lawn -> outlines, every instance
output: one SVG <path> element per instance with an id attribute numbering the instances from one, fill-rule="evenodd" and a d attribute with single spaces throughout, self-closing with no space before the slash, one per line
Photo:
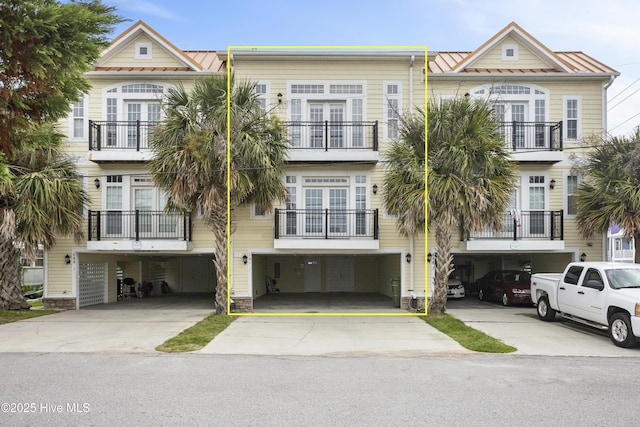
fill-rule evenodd
<path id="1" fill-rule="evenodd" d="M 235 316 L 221 315 L 214 314 L 207 317 L 195 325 L 183 331 L 178 335 L 166 341 L 155 349 L 164 352 L 187 352 L 199 350 L 204 347 L 210 342 L 232 322 L 235 320 Z"/>
<path id="2" fill-rule="evenodd" d="M 452 338 L 465 348 L 473 351 L 491 353 L 508 353 L 516 351 L 517 349 L 466 325 L 458 319 L 450 315 L 442 316 L 420 316 L 424 321 L 436 329 Z"/>
<path id="3" fill-rule="evenodd" d="M 8 311 L 0 311 L 0 325 L 36 317 L 57 313 L 60 311 L 54 310 L 10 310 Z"/>

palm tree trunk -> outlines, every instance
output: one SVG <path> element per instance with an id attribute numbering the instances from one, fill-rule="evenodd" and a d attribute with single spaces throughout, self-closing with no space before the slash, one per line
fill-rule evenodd
<path id="1" fill-rule="evenodd" d="M 226 217 L 226 204 L 222 204 L 214 210 L 210 226 L 213 233 L 214 233 L 216 253 L 213 261 L 216 269 L 216 286 L 215 299 L 214 303 L 216 314 L 227 314 L 228 295 L 227 292 L 228 285 L 227 280 L 228 263 L 227 248 L 227 237 L 226 228 L 227 224 Z"/>
<path id="2" fill-rule="evenodd" d="M 0 310 L 13 310 L 30 309 L 30 306 L 24 298 L 20 281 L 18 263 L 19 265 L 19 253 L 11 240 L 2 239 L 0 242 Z"/>
<path id="3" fill-rule="evenodd" d="M 451 241 L 453 233 L 451 229 L 445 225 L 438 223 L 435 226 L 436 244 L 438 251 L 436 258 L 436 262 L 434 284 L 433 295 L 429 302 L 428 315 L 441 315 L 445 314 L 447 296 L 448 278 L 452 270 L 452 264 L 453 258 L 451 254 Z"/>

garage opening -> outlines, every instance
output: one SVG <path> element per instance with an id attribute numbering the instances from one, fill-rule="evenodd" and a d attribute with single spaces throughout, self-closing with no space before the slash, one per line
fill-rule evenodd
<path id="1" fill-rule="evenodd" d="M 169 304 L 172 298 L 182 304 L 187 296 L 191 300 L 201 299 L 213 302 L 216 284 L 216 277 L 212 254 L 189 255 L 127 253 L 111 254 L 95 253 L 81 253 L 79 257 L 78 282 L 78 308 L 107 303 L 120 303 L 162 298 Z"/>
<path id="2" fill-rule="evenodd" d="M 337 255 L 317 254 L 293 255 L 254 255 L 252 263 L 252 278 L 254 302 L 254 312 L 278 312 L 282 313 L 305 312 L 396 312 L 401 309 L 395 306 L 391 282 L 399 283 L 401 263 L 400 254 L 373 254 L 361 255 L 341 254 Z"/>

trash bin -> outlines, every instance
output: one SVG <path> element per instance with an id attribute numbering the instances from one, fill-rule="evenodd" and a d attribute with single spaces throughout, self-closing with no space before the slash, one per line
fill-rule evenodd
<path id="1" fill-rule="evenodd" d="M 400 279 L 399 277 L 395 277 L 391 279 L 391 288 L 393 303 L 394 307 L 400 307 Z"/>

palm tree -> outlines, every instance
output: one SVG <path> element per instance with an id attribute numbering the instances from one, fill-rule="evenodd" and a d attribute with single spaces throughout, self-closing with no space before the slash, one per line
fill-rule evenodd
<path id="1" fill-rule="evenodd" d="M 216 314 L 227 314 L 227 235 L 233 233 L 235 224 L 233 218 L 234 208 L 242 204 L 255 203 L 268 211 L 272 208 L 273 201 L 284 198 L 285 188 L 282 179 L 286 148 L 283 129 L 277 119 L 268 117 L 259 104 L 255 91 L 255 82 L 237 82 L 224 76 L 210 76 L 196 82 L 190 92 L 181 87 L 169 91 L 164 107 L 166 118 L 153 134 L 151 145 L 155 155 L 149 164 L 149 168 L 156 182 L 168 190 L 170 197 L 170 208 L 191 212 L 201 209 L 213 234 L 216 251 L 214 260 L 217 280 L 215 300 Z M 230 193 L 230 206 L 226 200 Z M 226 217 L 229 210 L 232 218 Z"/>
<path id="2" fill-rule="evenodd" d="M 23 296 L 19 275 L 19 260 L 21 255 L 32 260 L 39 247 L 49 249 L 55 242 L 55 236 L 73 234 L 78 242 L 82 237 L 83 221 L 82 213 L 87 197 L 80 178 L 71 159 L 63 157 L 61 147 L 64 136 L 56 131 L 52 125 L 43 125 L 39 128 L 21 132 L 20 143 L 14 146 L 10 156 L 1 163 L 3 172 L 0 178 L 0 310 L 30 309 Z"/>
<path id="3" fill-rule="evenodd" d="M 431 99 L 428 106 L 427 227 L 435 231 L 437 258 L 433 296 L 429 302 L 429 313 L 433 315 L 443 314 L 445 310 L 448 277 L 453 270 L 451 248 L 451 239 L 461 223 L 465 231 L 479 230 L 488 225 L 497 229 L 502 226 L 501 221 L 515 186 L 515 172 L 500 135 L 498 126 L 488 102 L 461 97 L 450 99 Z M 424 190 L 420 196 L 420 189 L 424 189 L 424 112 L 420 111 L 412 117 L 401 120 L 401 139 L 392 144 L 386 158 L 388 163 L 385 175 L 385 205 L 388 212 L 398 216 L 398 229 L 405 235 L 421 231 L 424 220 Z"/>
<path id="4" fill-rule="evenodd" d="M 636 128 L 633 134 L 628 137 L 613 137 L 599 145 L 588 155 L 584 164 L 577 168 L 585 176 L 578 188 L 576 202 L 577 213 L 576 220 L 580 233 L 585 237 L 590 237 L 597 233 L 606 232 L 611 225 L 615 224 L 624 229 L 626 239 L 635 238 L 635 262 L 640 264 L 640 128 Z"/>

